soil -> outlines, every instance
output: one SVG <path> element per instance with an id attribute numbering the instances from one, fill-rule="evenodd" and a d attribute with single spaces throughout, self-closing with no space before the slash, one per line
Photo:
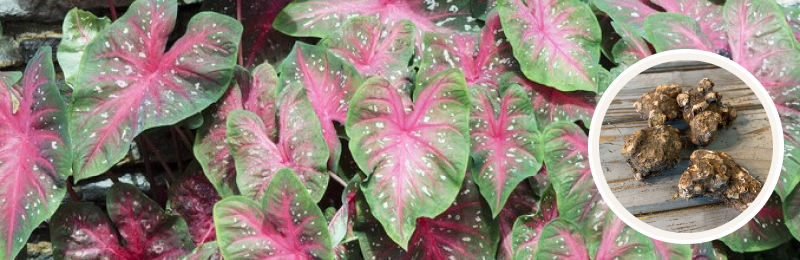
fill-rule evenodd
<path id="1" fill-rule="evenodd" d="M 716 138 L 720 128 L 729 128 L 737 116 L 737 112 L 735 108 L 722 102 L 722 94 L 718 92 L 713 92 L 714 83 L 710 80 L 706 78 L 701 80 L 698 87 L 677 95 L 677 105 L 683 109 L 683 117 L 691 128 L 690 138 L 693 143 L 703 147 L 710 145 Z"/>
<path id="2" fill-rule="evenodd" d="M 731 156 L 723 152 L 702 149 L 694 151 L 690 157 L 691 165 L 682 175 L 678 184 L 679 193 L 682 198 L 689 198 L 703 196 L 718 198 L 730 203 L 731 206 L 740 212 L 745 210 L 753 201 L 760 191 L 763 185 L 760 181 L 755 178 L 745 169 L 736 163 Z"/>
<path id="3" fill-rule="evenodd" d="M 677 165 L 680 160 L 680 151 L 682 146 L 680 134 L 677 129 L 669 125 L 658 125 L 645 128 L 634 133 L 626 142 L 621 151 L 628 164 L 632 169 L 634 176 L 637 180 L 642 180 L 660 171 L 673 168 Z"/>

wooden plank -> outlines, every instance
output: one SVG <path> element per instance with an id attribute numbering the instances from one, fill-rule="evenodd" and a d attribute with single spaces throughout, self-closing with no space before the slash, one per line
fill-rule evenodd
<path id="1" fill-rule="evenodd" d="M 713 229 L 721 224 L 726 223 L 738 216 L 739 212 L 722 203 L 713 204 L 693 207 L 677 210 L 637 216 L 637 218 L 650 225 L 663 230 L 681 233 L 689 233 L 700 232 Z"/>

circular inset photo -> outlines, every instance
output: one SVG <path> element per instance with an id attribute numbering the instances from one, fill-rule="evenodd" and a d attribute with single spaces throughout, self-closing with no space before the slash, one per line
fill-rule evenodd
<path id="1" fill-rule="evenodd" d="M 655 238 L 674 243 L 693 243 L 709 241 L 727 234 L 749 221 L 768 200 L 777 181 L 783 151 L 782 134 L 777 112 L 765 89 L 745 70 L 724 57 L 711 53 L 691 50 L 678 50 L 656 55 L 637 63 L 620 75 L 603 96 L 593 118 L 589 152 L 592 171 L 601 193 L 614 212 L 638 231 Z"/>

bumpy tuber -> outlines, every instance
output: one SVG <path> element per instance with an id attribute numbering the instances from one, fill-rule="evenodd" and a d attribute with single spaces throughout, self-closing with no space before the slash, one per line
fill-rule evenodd
<path id="1" fill-rule="evenodd" d="M 621 151 L 628 164 L 632 169 L 634 176 L 638 180 L 642 180 L 660 171 L 673 168 L 677 165 L 680 159 L 680 150 L 682 146 L 678 130 L 671 126 L 667 125 L 655 125 L 637 131 L 627 140 Z"/>
<path id="2" fill-rule="evenodd" d="M 648 121 L 651 126 L 658 125 L 663 125 L 666 121 L 670 121 L 680 119 L 682 116 L 681 110 L 676 101 L 677 96 L 683 91 L 679 85 L 660 85 L 654 90 L 645 93 L 639 100 L 634 103 L 634 106 L 639 114 Z"/>
<path id="3" fill-rule="evenodd" d="M 677 95 L 677 105 L 683 109 L 683 117 L 688 124 L 691 130 L 691 141 L 696 144 L 702 147 L 708 146 L 714 141 L 718 134 L 719 128 L 729 128 L 737 116 L 737 112 L 735 108 L 722 103 L 722 94 L 718 92 L 713 91 L 714 84 L 711 80 L 704 78 L 698 87 Z"/>
<path id="4" fill-rule="evenodd" d="M 701 149 L 693 152 L 690 158 L 691 164 L 689 168 L 683 173 L 679 181 L 679 195 L 684 198 L 689 198 L 701 196 L 713 197 L 727 201 L 738 211 L 744 211 L 753 201 L 761 190 L 763 184 L 754 177 L 750 175 L 748 171 L 739 165 L 727 153 Z"/>

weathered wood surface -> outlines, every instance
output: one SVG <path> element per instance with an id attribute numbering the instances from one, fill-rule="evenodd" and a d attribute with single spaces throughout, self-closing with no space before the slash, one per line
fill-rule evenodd
<path id="1" fill-rule="evenodd" d="M 761 181 L 767 180 L 772 154 L 772 139 L 768 119 L 765 111 L 752 90 L 737 77 L 723 69 L 703 64 L 688 64 L 684 63 L 679 66 L 662 66 L 637 76 L 614 98 L 604 119 L 601 131 L 599 151 L 602 156 L 601 163 L 605 177 L 614 195 L 626 209 L 647 223 L 659 228 L 676 232 L 698 232 L 715 228 L 735 218 L 739 213 L 717 200 L 706 198 L 696 198 L 688 200 L 676 197 L 678 181 L 682 173 L 688 166 L 690 153 L 699 148 L 688 140 L 688 136 L 684 137 L 685 146 L 681 154 L 682 159 L 677 167 L 642 181 L 635 180 L 620 151 L 628 137 L 636 131 L 647 126 L 646 121 L 639 117 L 632 104 L 644 93 L 653 89 L 659 84 L 680 84 L 685 90 L 691 87 L 695 87 L 701 79 L 707 77 L 716 83 L 715 91 L 722 92 L 724 101 L 736 107 L 739 113 L 731 128 L 720 132 L 716 140 L 705 149 L 726 152 Z M 688 133 L 688 125 L 682 120 L 667 123 L 680 130 L 683 135 Z"/>

